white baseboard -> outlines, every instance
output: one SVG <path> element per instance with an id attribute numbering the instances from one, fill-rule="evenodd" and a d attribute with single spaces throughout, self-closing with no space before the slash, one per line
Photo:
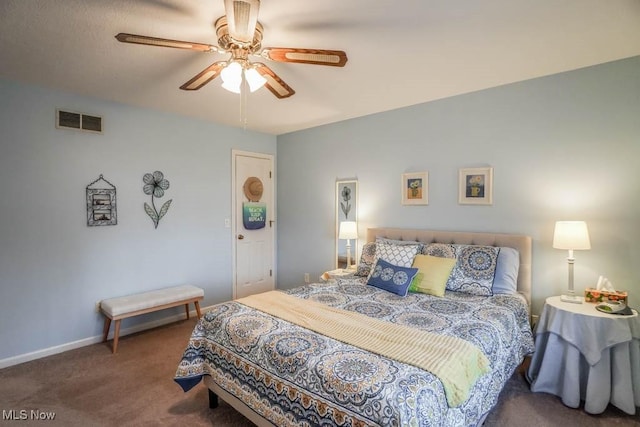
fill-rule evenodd
<path id="1" fill-rule="evenodd" d="M 90 337 L 75 341 L 31 352 L 3 359 L 0 360 L 0 369 L 42 358 L 52 355 L 61 353 L 82 347 L 102 342 L 102 334 L 96 336 Z M 185 319 L 184 313 L 156 320 L 133 326 L 125 329 L 121 329 L 120 333 L 120 337 L 172 323 Z M 201 308 L 202 315 L 212 307 L 212 306 Z M 189 312 L 191 317 L 197 316 L 196 310 L 193 310 Z M 110 341 L 113 337 L 113 326 L 108 337 Z"/>

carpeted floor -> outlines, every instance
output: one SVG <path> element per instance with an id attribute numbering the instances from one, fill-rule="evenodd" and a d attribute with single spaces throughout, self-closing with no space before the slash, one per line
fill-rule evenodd
<path id="1" fill-rule="evenodd" d="M 116 355 L 112 355 L 110 348 L 104 344 L 97 344 L 0 370 L 0 425 L 5 426 L 164 426 L 186 425 L 191 426 L 241 427 L 253 425 L 224 402 L 215 410 L 209 410 L 207 393 L 204 386 L 198 386 L 186 394 L 173 380 L 177 365 L 196 321 L 187 320 L 122 338 Z M 497 405 L 486 420 L 485 426 L 640 426 L 640 415 L 630 416 L 610 406 L 603 415 L 592 416 L 579 409 L 566 408 L 556 396 L 530 392 L 521 374 L 517 372 L 508 382 Z M 31 410 L 56 414 L 53 421 L 31 420 Z"/>

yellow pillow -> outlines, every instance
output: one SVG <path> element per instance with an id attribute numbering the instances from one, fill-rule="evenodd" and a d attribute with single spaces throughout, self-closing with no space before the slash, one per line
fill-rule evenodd
<path id="1" fill-rule="evenodd" d="M 419 270 L 412 282 L 409 291 L 430 294 L 437 296 L 444 296 L 445 287 L 449 277 L 456 263 L 456 259 L 452 258 L 448 258 L 436 257 L 428 255 L 416 255 L 412 266 L 419 269 Z"/>

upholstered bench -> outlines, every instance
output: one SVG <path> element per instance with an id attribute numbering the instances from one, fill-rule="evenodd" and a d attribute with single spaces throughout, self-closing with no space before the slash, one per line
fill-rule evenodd
<path id="1" fill-rule="evenodd" d="M 189 319 L 189 303 L 194 303 L 198 318 L 201 317 L 199 302 L 204 296 L 204 291 L 200 288 L 189 285 L 184 285 L 129 295 L 121 297 L 107 299 L 100 301 L 100 310 L 105 315 L 105 319 L 103 333 L 103 341 L 106 343 L 112 319 L 115 323 L 112 353 L 116 353 L 119 339 L 120 325 L 122 319 L 181 305 L 185 305 L 186 314 L 186 318 Z"/>

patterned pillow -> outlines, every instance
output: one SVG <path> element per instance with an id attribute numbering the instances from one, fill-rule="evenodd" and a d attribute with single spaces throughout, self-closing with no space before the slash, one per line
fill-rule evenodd
<path id="1" fill-rule="evenodd" d="M 381 242 L 376 242 L 376 252 L 375 256 L 376 260 L 381 258 L 386 261 L 394 265 L 404 267 L 411 267 L 414 259 L 421 249 L 422 245 L 418 244 L 397 245 Z"/>
<path id="2" fill-rule="evenodd" d="M 431 243 L 424 246 L 421 252 L 423 255 L 427 255 L 444 258 L 456 258 L 456 253 L 455 248 L 453 244 L 437 243 Z"/>
<path id="3" fill-rule="evenodd" d="M 414 244 L 424 245 L 421 243 L 416 241 L 408 240 L 399 240 L 386 238 L 378 236 L 376 238 L 376 242 L 379 243 L 383 243 L 399 245 L 416 245 Z"/>
<path id="4" fill-rule="evenodd" d="M 406 296 L 410 285 L 418 270 L 417 268 L 410 268 L 398 266 L 387 262 L 383 259 L 378 259 L 370 277 L 367 282 L 367 284 L 401 296 Z"/>
<path id="5" fill-rule="evenodd" d="M 359 262 L 355 276 L 361 276 L 365 277 L 369 276 L 372 267 L 373 267 L 375 260 L 376 246 L 376 242 L 370 242 L 363 245 L 361 257 Z"/>
<path id="6" fill-rule="evenodd" d="M 472 245 L 462 245 L 454 244 L 457 261 L 446 285 L 447 290 L 462 292 L 474 295 L 484 296 L 488 296 L 492 295 L 492 287 L 498 256 L 499 248 L 490 246 Z"/>

